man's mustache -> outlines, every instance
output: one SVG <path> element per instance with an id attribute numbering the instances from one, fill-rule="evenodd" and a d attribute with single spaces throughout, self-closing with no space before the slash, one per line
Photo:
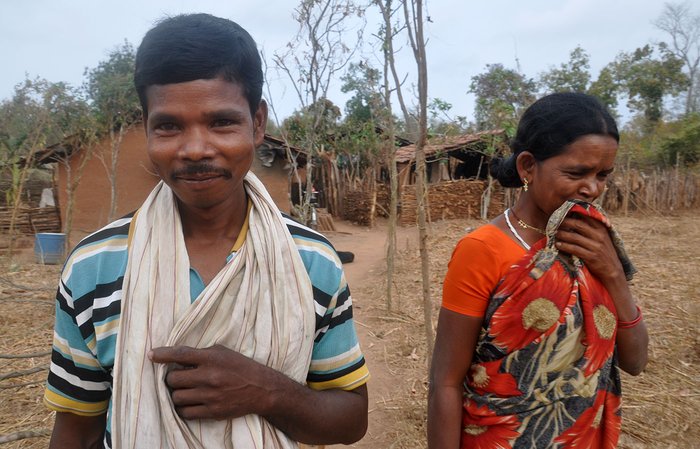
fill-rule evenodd
<path id="1" fill-rule="evenodd" d="M 172 177 L 180 177 L 195 176 L 205 174 L 209 175 L 210 174 L 222 176 L 227 178 L 231 178 L 232 174 L 230 170 L 221 167 L 217 167 L 207 163 L 197 163 L 195 164 L 190 164 L 172 173 Z"/>

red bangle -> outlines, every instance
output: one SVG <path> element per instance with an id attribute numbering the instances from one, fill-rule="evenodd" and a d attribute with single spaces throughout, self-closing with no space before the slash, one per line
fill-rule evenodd
<path id="1" fill-rule="evenodd" d="M 634 320 L 628 321 L 619 321 L 618 319 L 617 325 L 618 329 L 627 329 L 635 327 L 637 325 L 641 322 L 642 318 L 642 312 L 639 306 L 638 305 L 636 306 L 637 312 L 637 316 Z"/>

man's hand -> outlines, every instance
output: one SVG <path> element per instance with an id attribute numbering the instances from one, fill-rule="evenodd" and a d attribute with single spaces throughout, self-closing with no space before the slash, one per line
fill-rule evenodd
<path id="1" fill-rule="evenodd" d="M 365 434 L 367 426 L 367 388 L 362 385 L 350 391 L 335 389 L 316 391 L 294 381 L 283 374 L 225 347 L 219 345 L 199 350 L 186 346 L 154 348 L 148 356 L 155 363 L 169 363 L 177 365 L 166 375 L 166 382 L 171 390 L 171 396 L 178 414 L 184 419 L 223 419 L 234 418 L 249 414 L 258 414 L 296 441 L 309 444 L 350 444 L 358 440 Z"/>
<path id="2" fill-rule="evenodd" d="M 270 383 L 275 380 L 271 373 L 281 375 L 273 370 L 233 350 L 218 345 L 209 348 L 199 349 L 183 346 L 154 348 L 148 356 L 155 363 L 171 363 L 177 365 L 166 375 L 166 383 L 171 390 L 171 396 L 177 412 L 184 419 L 221 419 L 234 418 L 250 414 L 265 415 L 270 402 Z"/>

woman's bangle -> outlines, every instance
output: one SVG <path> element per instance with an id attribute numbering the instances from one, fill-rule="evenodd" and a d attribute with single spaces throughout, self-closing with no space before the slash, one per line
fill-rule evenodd
<path id="1" fill-rule="evenodd" d="M 639 324 L 641 322 L 642 318 L 642 312 L 639 306 L 637 304 L 636 306 L 637 312 L 637 316 L 634 320 L 628 321 L 619 321 L 618 319 L 617 325 L 618 329 L 627 329 L 632 328 Z"/>

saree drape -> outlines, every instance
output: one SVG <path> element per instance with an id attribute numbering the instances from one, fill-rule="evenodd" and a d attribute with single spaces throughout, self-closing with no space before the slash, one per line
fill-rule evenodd
<path id="1" fill-rule="evenodd" d="M 626 254 L 621 240 L 602 210 L 590 204 L 578 201 L 569 201 L 557 210 L 549 220 L 546 231 L 547 236 L 535 244 L 520 261 L 513 266 L 495 289 L 488 306 L 472 363 L 465 382 L 462 448 L 614 448 L 618 440 L 621 422 L 620 407 L 620 380 L 616 365 L 615 344 L 617 313 L 612 299 L 603 285 L 593 276 L 579 259 L 559 252 L 555 246 L 555 234 L 563 219 L 570 214 L 586 215 L 602 222 L 607 226 L 628 279 L 636 271 Z"/>

